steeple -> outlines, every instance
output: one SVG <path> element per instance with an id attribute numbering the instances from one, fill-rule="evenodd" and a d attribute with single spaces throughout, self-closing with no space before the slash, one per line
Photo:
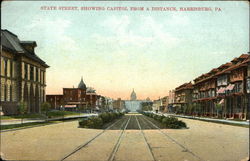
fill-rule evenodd
<path id="1" fill-rule="evenodd" d="M 87 90 L 86 89 L 86 86 L 84 82 L 83 81 L 83 77 L 81 77 L 81 80 L 78 86 L 78 88 L 83 89 Z"/>

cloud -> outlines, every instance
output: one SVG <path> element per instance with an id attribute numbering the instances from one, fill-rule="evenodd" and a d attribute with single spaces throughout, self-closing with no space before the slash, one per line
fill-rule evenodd
<path id="1" fill-rule="evenodd" d="M 100 23 L 104 30 L 110 34 L 106 35 L 101 33 L 95 33 L 90 37 L 94 40 L 96 44 L 101 45 L 107 45 L 114 44 L 121 47 L 130 47 L 143 48 L 156 45 L 156 49 L 160 45 L 164 46 L 173 47 L 178 43 L 178 39 L 167 32 L 164 25 L 155 21 L 152 17 L 148 16 L 140 16 L 138 19 L 129 17 L 126 14 L 121 16 L 113 16 L 109 17 Z"/>
<path id="2" fill-rule="evenodd" d="M 47 17 L 39 15 L 32 20 L 30 24 L 26 26 L 28 29 L 33 30 L 40 31 L 38 32 L 32 32 L 39 34 L 39 36 L 43 38 L 43 43 L 46 43 L 46 46 L 49 47 L 58 48 L 62 51 L 69 53 L 75 52 L 79 50 L 79 47 L 77 43 L 74 38 L 73 38 L 67 34 L 67 28 L 68 30 L 71 26 L 71 21 L 70 21 L 66 19 L 59 18 L 53 19 L 53 17 Z"/>

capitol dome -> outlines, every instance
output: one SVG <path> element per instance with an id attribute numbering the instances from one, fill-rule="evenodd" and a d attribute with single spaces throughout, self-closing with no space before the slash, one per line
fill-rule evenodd
<path id="1" fill-rule="evenodd" d="M 131 100 L 137 100 L 137 97 L 135 91 L 134 93 L 134 88 L 131 94 L 130 99 Z"/>

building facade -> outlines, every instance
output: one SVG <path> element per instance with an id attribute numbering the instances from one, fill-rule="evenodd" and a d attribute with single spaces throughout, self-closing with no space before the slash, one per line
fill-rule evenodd
<path id="1" fill-rule="evenodd" d="M 186 100 L 192 100 L 192 105 L 190 106 L 192 110 L 184 114 L 198 115 L 210 117 L 216 117 L 234 119 L 240 119 L 244 120 L 249 119 L 250 103 L 250 69 L 249 65 L 250 61 L 250 53 L 246 54 L 243 54 L 235 58 L 231 61 L 221 65 L 217 68 L 212 69 L 212 70 L 194 79 L 194 82 L 192 92 L 192 99 L 188 99 Z M 186 94 L 183 93 L 182 86 L 176 88 L 175 93 L 175 104 L 185 104 L 186 99 L 185 99 Z"/>
<path id="2" fill-rule="evenodd" d="M 18 114 L 18 103 L 23 102 L 26 104 L 28 113 L 35 113 L 40 112 L 41 104 L 46 100 L 45 96 L 46 82 L 46 70 L 49 66 L 35 54 L 35 48 L 37 45 L 35 41 L 20 41 L 16 35 L 7 30 L 1 30 L 1 66 L 1 88 L 0 92 L 1 104 L 3 113 L 7 115 L 12 114 Z"/>
<path id="3" fill-rule="evenodd" d="M 125 101 L 120 98 L 118 98 L 118 99 L 113 101 L 113 109 L 115 110 L 119 110 L 120 111 L 124 109 L 125 109 Z"/>
<path id="4" fill-rule="evenodd" d="M 64 102 L 63 95 L 46 95 L 46 100 L 51 106 L 51 108 L 57 110 L 62 109 L 65 103 Z"/>
<path id="5" fill-rule="evenodd" d="M 74 111 L 99 110 L 100 106 L 104 106 L 105 102 L 104 98 L 101 98 L 101 96 L 96 94 L 95 90 L 93 88 L 89 87 L 86 86 L 83 80 L 83 78 L 81 78 L 81 80 L 77 88 L 63 88 L 63 94 L 61 95 L 47 95 L 48 101 L 51 105 L 53 108 L 58 109 L 62 109 L 62 108 L 66 110 Z"/>
<path id="6" fill-rule="evenodd" d="M 175 89 L 175 96 L 174 111 L 178 113 L 180 112 L 184 112 L 186 108 L 192 104 L 192 96 L 193 86 L 191 82 L 183 84 L 182 85 L 176 88 Z"/>

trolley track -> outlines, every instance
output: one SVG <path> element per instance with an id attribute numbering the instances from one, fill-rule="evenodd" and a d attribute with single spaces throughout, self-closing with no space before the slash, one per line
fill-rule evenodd
<path id="1" fill-rule="evenodd" d="M 185 151 L 189 153 L 196 158 L 201 161 L 204 161 L 204 159 L 203 159 L 197 155 L 192 152 L 192 151 L 180 143 L 170 136 L 164 132 L 163 132 L 161 128 L 160 128 L 151 121 L 149 120 L 144 116 L 142 116 L 142 118 L 153 126 L 162 134 L 167 138 L 174 142 L 175 143 L 179 146 Z"/>
<path id="2" fill-rule="evenodd" d="M 145 143 L 146 143 L 151 156 L 153 160 L 154 161 L 156 161 L 156 159 L 152 150 L 152 148 L 148 142 L 147 138 L 146 138 L 145 134 L 142 129 L 140 124 L 137 118 L 137 116 L 135 116 L 139 129 L 144 139 Z"/>
<path id="3" fill-rule="evenodd" d="M 123 127 L 125 122 L 127 122 L 123 120 L 125 119 L 120 119 L 116 121 L 105 129 L 103 130 L 99 133 L 86 142 L 82 144 L 76 148 L 71 152 L 66 155 L 61 159 L 59 160 L 63 161 L 65 160 L 80 150 L 85 147 L 93 141 L 99 137 L 103 134 L 108 130 L 118 123 L 124 121 L 124 124 L 123 122 L 121 127 Z"/>
<path id="4" fill-rule="evenodd" d="M 118 139 L 110 155 L 108 159 L 108 161 L 113 161 L 115 158 L 115 156 L 120 146 L 122 138 L 127 127 L 130 121 L 131 117 L 131 115 L 128 120 L 125 125 L 125 126 L 120 134 Z"/>

